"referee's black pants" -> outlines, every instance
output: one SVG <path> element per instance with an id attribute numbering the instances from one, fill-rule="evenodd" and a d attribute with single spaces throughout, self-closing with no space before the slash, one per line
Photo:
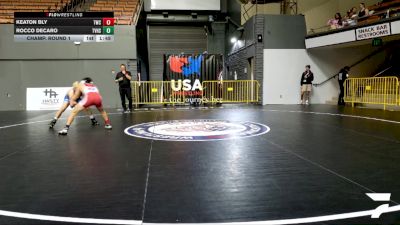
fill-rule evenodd
<path id="1" fill-rule="evenodd" d="M 126 103 L 126 97 L 128 100 L 128 104 L 129 110 L 132 110 L 132 92 L 131 88 L 121 88 L 120 86 L 119 90 L 121 99 L 121 103 L 124 110 L 125 111 L 127 110 Z"/>
<path id="2" fill-rule="evenodd" d="M 344 86 L 344 82 L 339 82 L 340 92 L 338 99 L 338 105 L 345 105 L 344 97 L 345 93 Z"/>

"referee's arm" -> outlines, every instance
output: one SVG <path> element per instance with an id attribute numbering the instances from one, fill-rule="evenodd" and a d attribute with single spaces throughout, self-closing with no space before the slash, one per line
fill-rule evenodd
<path id="1" fill-rule="evenodd" d="M 121 77 L 119 79 L 118 75 L 119 77 L 119 73 L 117 73 L 115 77 L 115 82 L 118 83 L 124 79 Z M 115 73 L 115 72 L 113 69 L 112 72 L 113 76 Z"/>
<path id="2" fill-rule="evenodd" d="M 128 71 L 126 71 L 125 74 L 124 74 L 127 79 L 131 81 L 132 79 L 131 73 Z"/>

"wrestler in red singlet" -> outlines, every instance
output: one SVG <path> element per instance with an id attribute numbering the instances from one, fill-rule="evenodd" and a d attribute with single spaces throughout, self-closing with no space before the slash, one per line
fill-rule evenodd
<path id="1" fill-rule="evenodd" d="M 109 119 L 107 114 L 103 108 L 102 103 L 102 98 L 97 87 L 93 83 L 91 78 L 87 77 L 82 80 L 79 85 L 75 93 L 70 102 L 70 106 L 75 106 L 70 115 L 67 121 L 65 128 L 58 132 L 61 135 L 66 135 L 68 132 L 70 126 L 79 112 L 92 106 L 95 106 L 101 114 L 105 122 L 105 129 L 112 129 Z M 81 96 L 82 100 L 78 103 L 75 101 Z"/>
<path id="2" fill-rule="evenodd" d="M 85 108 L 87 108 L 91 106 L 96 106 L 97 108 L 102 107 L 102 98 L 99 92 L 97 87 L 94 84 L 90 83 L 84 83 L 83 81 L 82 86 L 83 84 L 82 93 L 82 99 L 78 104 L 82 105 Z"/>

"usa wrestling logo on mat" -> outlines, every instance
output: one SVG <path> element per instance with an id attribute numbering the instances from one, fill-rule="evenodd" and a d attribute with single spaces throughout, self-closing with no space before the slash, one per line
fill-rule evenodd
<path id="1" fill-rule="evenodd" d="M 262 124 L 250 122 L 237 122 L 222 120 L 174 120 L 170 121 L 162 121 L 139 124 L 124 129 L 126 134 L 134 137 L 157 140 L 172 141 L 211 141 L 232 139 L 258 136 L 266 133 L 270 131 L 269 127 Z"/>

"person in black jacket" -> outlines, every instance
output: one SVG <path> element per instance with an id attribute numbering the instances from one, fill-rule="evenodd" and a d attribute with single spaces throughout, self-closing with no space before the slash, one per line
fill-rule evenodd
<path id="1" fill-rule="evenodd" d="M 340 92 L 338 101 L 338 105 L 345 105 L 344 97 L 345 93 L 344 84 L 346 80 L 349 76 L 350 67 L 349 66 L 345 66 L 347 67 L 342 68 L 339 73 L 338 75 L 338 79 L 340 90 Z"/>
<path id="2" fill-rule="evenodd" d="M 312 83 L 313 79 L 314 81 L 314 76 L 311 70 L 310 69 L 310 65 L 307 65 L 306 67 L 306 71 L 302 74 L 300 83 L 301 87 L 301 104 L 309 104 L 309 99 L 311 95 Z"/>
<path id="3" fill-rule="evenodd" d="M 128 113 L 132 111 L 132 95 L 131 84 L 132 76 L 130 72 L 126 70 L 126 68 L 125 64 L 121 64 L 120 67 L 120 72 L 116 74 L 115 81 L 115 82 L 119 84 L 119 90 L 121 99 L 121 103 L 124 111 L 126 113 Z M 125 101 L 125 97 L 126 99 L 127 97 L 129 105 L 128 103 L 129 110 L 127 109 Z M 114 75 L 114 73 L 116 72 L 112 71 Z"/>

